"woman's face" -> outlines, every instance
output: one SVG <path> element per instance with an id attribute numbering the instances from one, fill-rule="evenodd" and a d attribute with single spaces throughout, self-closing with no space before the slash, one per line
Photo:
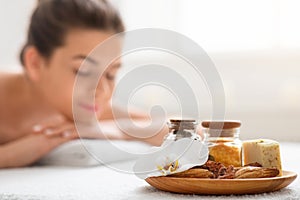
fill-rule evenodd
<path id="1" fill-rule="evenodd" d="M 73 120 L 73 111 L 76 111 L 76 120 L 86 122 L 95 117 L 95 111 L 98 117 L 100 116 L 103 109 L 110 101 L 114 87 L 116 74 L 120 66 L 120 60 L 111 60 L 109 65 L 104 64 L 108 57 L 112 57 L 117 58 L 120 52 L 120 45 L 115 45 L 113 52 L 110 47 L 106 52 L 91 53 L 94 48 L 102 42 L 112 36 L 112 33 L 90 29 L 77 29 L 69 32 L 65 39 L 65 44 L 61 47 L 55 49 L 51 57 L 45 63 L 40 72 L 39 88 L 43 94 L 52 105 L 54 107 L 68 118 Z M 76 79 L 76 86 L 74 85 Z"/>

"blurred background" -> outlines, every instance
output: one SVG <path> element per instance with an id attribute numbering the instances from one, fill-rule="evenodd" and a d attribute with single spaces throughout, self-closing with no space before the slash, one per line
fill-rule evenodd
<path id="1" fill-rule="evenodd" d="M 253 0 L 245 1 L 233 0 L 221 1 L 213 0 L 209 1 L 198 0 L 112 0 L 113 4 L 119 9 L 128 30 L 133 30 L 139 28 L 160 28 L 172 30 L 185 35 L 199 44 L 207 53 L 214 63 L 223 81 L 226 99 L 226 119 L 242 120 L 241 139 L 257 138 L 269 138 L 284 141 L 300 141 L 300 132 L 298 126 L 300 122 L 300 28 L 299 24 L 300 14 L 300 2 L 296 0 Z M 14 0 L 7 1 L 0 0 L 0 21 L 1 25 L 0 50 L 0 70 L 15 72 L 21 71 L 18 57 L 20 49 L 25 40 L 29 18 L 37 0 L 28 0 L 24 1 Z M 132 98 L 132 103 L 149 110 L 154 105 L 162 105 L 168 112 L 170 116 L 176 115 L 180 106 L 170 92 L 157 86 L 149 86 L 137 91 Z M 162 62 L 169 60 L 175 68 L 183 68 L 183 63 L 173 56 L 160 52 L 149 52 L 145 51 L 126 57 L 122 68 L 119 77 L 123 76 L 137 64 L 149 61 Z M 210 119 L 212 110 L 210 95 L 204 84 L 194 85 L 199 104 L 200 115 L 198 120 Z"/>

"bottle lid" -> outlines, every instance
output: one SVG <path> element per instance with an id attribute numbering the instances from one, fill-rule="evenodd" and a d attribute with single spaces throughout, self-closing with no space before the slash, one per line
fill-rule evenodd
<path id="1" fill-rule="evenodd" d="M 177 130 L 188 129 L 192 129 L 197 125 L 197 121 L 193 119 L 170 119 L 169 128 L 171 128 Z"/>
<path id="2" fill-rule="evenodd" d="M 241 125 L 241 121 L 231 120 L 227 120 L 225 121 L 204 121 L 203 120 L 202 125 L 204 128 L 215 129 L 230 129 L 239 128 Z"/>
<path id="3" fill-rule="evenodd" d="M 187 122 L 196 122 L 196 120 L 192 119 L 170 119 L 170 122 L 176 123 Z"/>

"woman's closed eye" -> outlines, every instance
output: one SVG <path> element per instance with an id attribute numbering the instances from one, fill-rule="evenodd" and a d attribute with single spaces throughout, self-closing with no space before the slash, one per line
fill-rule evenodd
<path id="1" fill-rule="evenodd" d="M 115 80 L 115 74 L 106 73 L 106 78 L 111 81 Z"/>
<path id="2" fill-rule="evenodd" d="M 74 74 L 82 76 L 87 76 L 91 75 L 91 72 L 86 70 L 82 70 L 76 69 L 74 70 Z"/>

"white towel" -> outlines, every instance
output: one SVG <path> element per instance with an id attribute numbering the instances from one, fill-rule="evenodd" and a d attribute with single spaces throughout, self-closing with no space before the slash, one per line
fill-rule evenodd
<path id="1" fill-rule="evenodd" d="M 37 163 L 40 165 L 49 165 L 72 166 L 91 166 L 104 164 L 135 159 L 141 154 L 147 151 L 151 147 L 143 142 L 133 141 L 126 141 L 116 140 L 108 141 L 110 140 L 88 139 L 84 139 L 82 140 L 77 140 L 71 141 L 60 146 L 55 149 L 43 158 Z"/>

